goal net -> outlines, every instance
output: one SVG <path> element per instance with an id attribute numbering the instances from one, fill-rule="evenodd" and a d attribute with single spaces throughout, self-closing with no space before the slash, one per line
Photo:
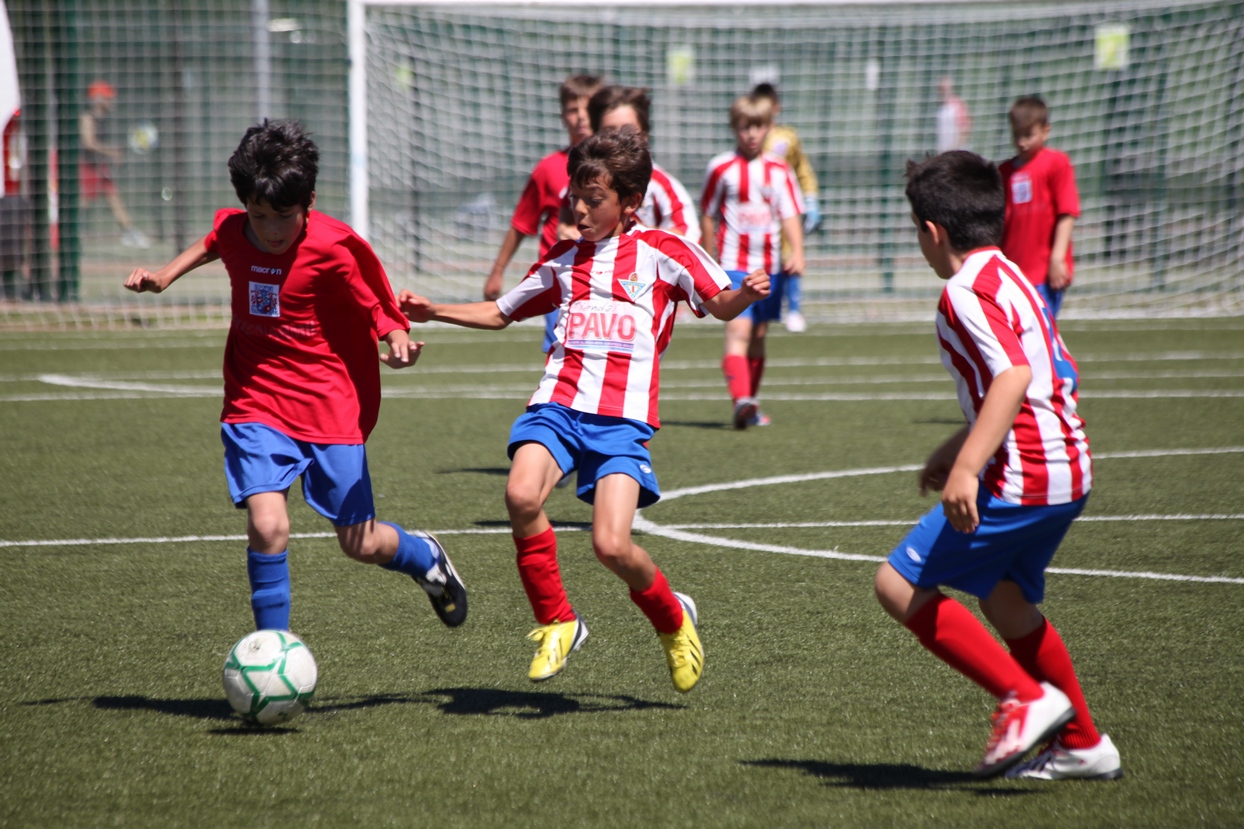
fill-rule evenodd
<path id="1" fill-rule="evenodd" d="M 375 245 L 395 284 L 444 300 L 477 300 L 532 165 L 567 140 L 558 113 L 557 87 L 567 75 L 584 73 L 651 90 L 653 156 L 697 196 L 709 157 L 734 145 L 726 117 L 731 101 L 761 80 L 779 87 L 783 122 L 796 127 L 817 176 L 823 223 L 808 238 L 804 314 L 815 321 L 926 318 L 940 286 L 919 257 L 903 192 L 905 163 L 938 149 L 939 121 L 957 123 L 961 145 L 999 161 L 1013 154 L 1006 114 L 1015 97 L 1036 94 L 1051 106 L 1051 145 L 1068 153 L 1075 166 L 1083 210 L 1074 232 L 1076 279 L 1063 316 L 1244 314 L 1241 195 L 1244 131 L 1244 2 L 1056 2 L 1035 4 L 911 2 L 593 3 L 541 0 L 504 4 L 348 0 L 90 0 L 58 7 L 39 0 L 5 0 L 22 94 L 22 119 L 5 164 L 29 206 L 18 271 L 5 276 L 13 292 L 0 297 L 0 327 L 222 324 L 228 317 L 228 284 L 219 265 L 209 266 L 158 297 L 129 295 L 119 286 L 133 266 L 157 267 L 210 228 L 215 209 L 236 204 L 224 164 L 245 129 L 262 115 L 304 120 L 322 150 L 316 207 L 355 224 Z M 83 177 L 79 119 L 100 79 L 116 93 L 103 137 L 120 151 L 110 175 L 137 237 L 126 235 L 98 182 Z M 512 286 L 538 254 L 535 239 L 524 242 L 506 275 Z M 947 119 L 943 98 L 959 98 L 969 118 Z"/>

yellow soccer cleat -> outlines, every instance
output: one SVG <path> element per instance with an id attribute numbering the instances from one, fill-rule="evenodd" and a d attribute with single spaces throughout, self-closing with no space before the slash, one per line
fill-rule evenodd
<path id="1" fill-rule="evenodd" d="M 588 635 L 588 629 L 581 619 L 577 618 L 569 622 L 562 623 L 555 621 L 550 624 L 539 627 L 529 633 L 527 638 L 540 643 L 529 670 L 528 678 L 534 682 L 545 681 L 563 671 L 568 655 L 580 647 Z"/>
<path id="2" fill-rule="evenodd" d="M 697 614 L 695 603 L 689 596 L 676 592 L 675 595 L 684 608 L 684 617 L 682 625 L 679 630 L 671 634 L 659 634 L 665 653 L 675 687 L 679 692 L 685 693 L 690 691 L 697 683 L 702 673 L 704 664 L 704 652 L 696 630 Z"/>

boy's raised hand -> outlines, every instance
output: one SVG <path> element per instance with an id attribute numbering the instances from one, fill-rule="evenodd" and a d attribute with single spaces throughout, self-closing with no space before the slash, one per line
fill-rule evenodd
<path id="1" fill-rule="evenodd" d="M 766 298 L 770 293 L 770 276 L 762 269 L 757 269 L 746 276 L 742 283 L 741 288 L 743 292 L 754 300 Z"/>
<path id="2" fill-rule="evenodd" d="M 123 283 L 126 289 L 136 292 L 146 292 L 161 293 L 170 283 L 161 279 L 158 274 L 141 267 L 133 270 Z"/>
<path id="3" fill-rule="evenodd" d="M 404 289 L 400 293 L 397 298 L 400 309 L 411 321 L 421 323 L 429 322 L 432 317 L 432 303 L 426 298 Z"/>
<path id="4" fill-rule="evenodd" d="M 395 369 L 405 368 L 414 365 L 418 358 L 424 345 L 422 341 L 412 343 L 406 331 L 398 328 L 383 337 L 389 348 L 388 352 L 379 354 L 380 361 L 389 367 Z"/>

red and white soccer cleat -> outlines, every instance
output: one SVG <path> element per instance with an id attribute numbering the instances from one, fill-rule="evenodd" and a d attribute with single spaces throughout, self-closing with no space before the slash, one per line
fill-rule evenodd
<path id="1" fill-rule="evenodd" d="M 993 730 L 986 747 L 985 755 L 973 772 L 977 777 L 992 777 L 1004 772 L 1017 763 L 1035 746 L 1048 740 L 1073 718 L 1075 711 L 1066 695 L 1049 683 L 1041 682 L 1043 696 L 1028 702 L 1021 702 L 1012 693 L 1001 701 L 993 717 Z"/>

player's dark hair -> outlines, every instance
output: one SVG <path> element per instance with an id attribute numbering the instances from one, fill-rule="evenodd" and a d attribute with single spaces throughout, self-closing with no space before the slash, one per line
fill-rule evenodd
<path id="1" fill-rule="evenodd" d="M 563 111 L 569 104 L 580 98 L 591 96 L 603 86 L 603 79 L 599 76 L 582 74 L 568 77 L 561 85 L 559 89 L 559 102 Z"/>
<path id="2" fill-rule="evenodd" d="M 608 130 L 584 140 L 570 151 L 567 168 L 573 185 L 583 188 L 600 179 L 607 181 L 607 185 L 617 193 L 620 201 L 638 194 L 642 196 L 646 192 L 653 168 L 646 140 L 633 126 L 629 126 Z"/>
<path id="3" fill-rule="evenodd" d="M 1009 115 L 1013 131 L 1021 134 L 1026 133 L 1034 126 L 1043 126 L 1048 124 L 1049 113 L 1047 105 L 1041 98 L 1033 96 L 1018 98 L 1012 106 Z"/>
<path id="4" fill-rule="evenodd" d="M 920 161 L 909 161 L 906 170 L 906 194 L 916 218 L 922 222 L 932 222 L 946 228 L 951 249 L 959 252 L 966 252 L 980 247 L 997 246 L 1001 241 L 1005 211 L 1005 197 L 1000 174 L 995 164 L 972 152 L 957 150 L 930 157 Z"/>
<path id="5" fill-rule="evenodd" d="M 273 209 L 281 210 L 300 205 L 305 208 L 310 206 L 317 180 L 319 151 L 297 120 L 266 120 L 249 128 L 228 162 L 231 181 L 238 197 L 243 204 L 264 199 Z"/>
<path id="6" fill-rule="evenodd" d="M 650 113 L 651 105 L 647 89 L 614 85 L 605 87 L 593 94 L 588 103 L 589 118 L 593 132 L 598 132 L 604 117 L 610 112 L 624 106 L 630 106 L 635 111 L 642 133 L 647 136 L 650 132 Z"/>
<path id="7" fill-rule="evenodd" d="M 751 91 L 750 96 L 757 98 L 767 98 L 775 105 L 780 103 L 777 87 L 773 83 L 767 82 L 762 82 L 755 85 Z"/>

